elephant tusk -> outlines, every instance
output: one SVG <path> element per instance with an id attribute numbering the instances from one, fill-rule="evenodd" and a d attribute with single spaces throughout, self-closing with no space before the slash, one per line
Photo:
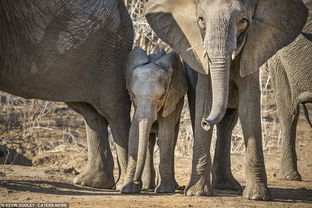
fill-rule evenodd
<path id="1" fill-rule="evenodd" d="M 205 59 L 207 57 L 209 63 L 211 63 L 211 61 L 207 52 L 205 50 L 203 54 L 203 59 Z"/>
<path id="2" fill-rule="evenodd" d="M 231 56 L 233 62 L 235 60 L 236 54 L 236 50 L 234 49 Z"/>

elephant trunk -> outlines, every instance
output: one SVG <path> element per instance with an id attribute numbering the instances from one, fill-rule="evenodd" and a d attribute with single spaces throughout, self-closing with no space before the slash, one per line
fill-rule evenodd
<path id="1" fill-rule="evenodd" d="M 236 46 L 236 42 L 235 31 L 230 24 L 221 24 L 214 22 L 212 22 L 207 29 L 206 33 L 205 44 L 205 50 L 207 53 L 210 63 L 209 63 L 211 79 L 212 91 L 212 105 L 210 113 L 208 117 L 202 120 L 202 126 L 207 132 L 211 127 L 211 126 L 220 122 L 224 116 L 226 111 L 228 101 L 229 87 L 229 75 L 231 60 L 231 56 L 235 52 Z"/>
<path id="2" fill-rule="evenodd" d="M 156 120 L 156 116 L 151 113 L 152 109 L 149 108 L 147 111 L 145 108 L 145 113 L 142 114 L 144 115 L 138 115 L 137 118 L 139 122 L 138 124 L 139 132 L 138 150 L 137 159 L 137 163 L 134 177 L 133 182 L 136 184 L 140 183 L 146 159 L 146 156 L 148 145 L 150 133 L 153 122 Z M 147 115 L 151 115 L 152 116 L 147 116 Z"/>
<path id="3" fill-rule="evenodd" d="M 211 126 L 220 122 L 225 114 L 227 106 L 229 90 L 229 75 L 230 61 L 224 58 L 223 59 L 219 59 L 213 60 L 212 58 L 212 63 L 210 69 L 211 76 L 212 92 L 212 104 L 211 111 L 208 117 L 203 119 L 202 123 L 202 127 L 206 130 L 208 131 L 211 127 Z"/>

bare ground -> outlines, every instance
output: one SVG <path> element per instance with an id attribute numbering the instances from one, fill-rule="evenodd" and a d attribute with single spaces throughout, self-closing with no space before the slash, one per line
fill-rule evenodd
<path id="1" fill-rule="evenodd" d="M 1 98 L 0 102 L 4 111 L 0 112 L 0 164 L 10 163 L 6 165 L 0 165 L 0 203 L 7 202 L 64 202 L 69 203 L 71 207 L 161 207 L 222 207 L 226 208 L 235 207 L 312 207 L 312 128 L 309 127 L 302 114 L 299 120 L 296 147 L 298 155 L 298 165 L 303 181 L 280 181 L 273 176 L 279 166 L 280 154 L 280 131 L 273 98 L 271 91 L 265 98 L 265 105 L 263 109 L 263 133 L 265 160 L 269 186 L 274 199 L 270 202 L 250 201 L 241 198 L 241 193 L 215 190 L 214 197 L 185 197 L 182 191 L 178 191 L 174 194 L 156 194 L 152 192 L 144 192 L 140 195 L 120 195 L 117 191 L 96 189 L 74 185 L 72 180 L 77 172 L 81 172 L 87 160 L 84 124 L 81 117 L 71 111 L 62 104 L 55 104 L 48 102 L 31 100 L 27 101 L 12 96 L 9 100 L 7 95 Z M 192 134 L 188 115 L 184 112 L 182 116 L 181 130 L 176 153 L 176 177 L 180 186 L 187 185 L 191 166 L 191 154 Z M 234 133 L 232 144 L 232 170 L 234 175 L 244 187 L 245 183 L 244 168 L 244 144 L 239 128 Z M 310 104 L 310 114 L 312 109 Z M 8 165 L 12 163 L 16 165 Z"/>
<path id="2" fill-rule="evenodd" d="M 303 177 L 303 181 L 283 181 L 277 180 L 274 176 L 274 172 L 278 166 L 279 158 L 279 154 L 266 154 L 266 165 L 269 183 L 273 196 L 274 200 L 270 202 L 252 201 L 245 200 L 241 198 L 241 194 L 237 192 L 221 191 L 215 190 L 214 197 L 184 197 L 182 191 L 178 191 L 174 194 L 156 194 L 152 192 L 144 192 L 140 195 L 121 195 L 117 192 L 113 190 L 107 190 L 95 189 L 73 185 L 72 180 L 73 174 L 61 168 L 41 167 L 10 166 L 8 165 L 2 167 L 6 169 L 5 176 L 0 177 L 0 202 L 35 202 L 39 203 L 46 202 L 66 202 L 70 204 L 70 207 L 152 207 L 222 207 L 305 207 L 312 207 L 312 139 L 306 143 L 298 145 L 299 169 Z M 176 162 L 176 177 L 180 185 L 186 185 L 189 178 L 190 166 L 190 157 L 177 157 Z M 244 185 L 244 180 L 243 155 L 232 155 L 232 169 L 236 178 Z M 77 153 L 70 153 L 70 158 L 79 157 Z M 66 154 L 65 152 L 60 158 L 65 158 Z"/>

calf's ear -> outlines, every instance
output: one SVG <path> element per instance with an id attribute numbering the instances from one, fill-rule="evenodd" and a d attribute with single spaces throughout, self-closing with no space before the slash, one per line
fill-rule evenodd
<path id="1" fill-rule="evenodd" d="M 145 64 L 149 62 L 149 59 L 145 50 L 141 49 L 143 48 L 136 47 L 129 53 L 126 64 L 126 69 L 125 74 L 127 86 L 127 88 L 129 91 L 132 84 L 131 82 L 132 80 L 132 73 L 134 69 L 141 65 Z"/>
<path id="2" fill-rule="evenodd" d="M 169 74 L 170 78 L 170 82 L 168 85 L 164 104 L 162 114 L 163 118 L 168 116 L 175 110 L 176 106 L 179 102 L 183 98 L 187 91 L 187 82 L 184 67 L 180 58 L 179 55 L 174 52 L 171 52 L 156 62 L 156 64 L 166 69 Z"/>

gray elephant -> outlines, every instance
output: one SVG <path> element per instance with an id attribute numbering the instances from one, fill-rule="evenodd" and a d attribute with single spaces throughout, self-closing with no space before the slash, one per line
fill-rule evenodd
<path id="1" fill-rule="evenodd" d="M 246 147 L 246 187 L 243 193 L 244 198 L 259 200 L 267 200 L 271 199 L 270 191 L 267 186 L 267 179 L 264 164 L 261 128 L 259 77 L 258 68 L 262 65 L 281 48 L 293 41 L 301 31 L 305 23 L 308 12 L 302 1 L 292 0 L 235 0 L 231 1 L 223 0 L 210 1 L 206 0 L 149 0 L 146 7 L 146 18 L 155 32 L 175 50 L 179 53 L 189 66 L 198 72 L 195 101 L 192 101 L 195 105 L 193 114 L 195 118 L 192 169 L 190 182 L 185 190 L 185 195 L 211 195 L 210 175 L 211 169 L 210 146 L 213 126 L 217 124 L 218 131 L 217 154 L 221 161 L 229 163 L 229 157 L 221 158 L 223 144 L 229 142 L 231 135 L 226 128 L 232 129 L 231 122 L 239 116 L 241 121 Z M 222 186 L 228 184 L 236 186 L 235 181 L 225 166 L 219 165 L 215 171 L 218 183 Z"/>
<path id="2" fill-rule="evenodd" d="M 1 26 L 0 33 L 0 89 L 22 97 L 65 102 L 71 108 L 83 116 L 86 126 L 88 149 L 88 162 L 84 171 L 74 181 L 79 184 L 95 187 L 106 188 L 112 188 L 115 184 L 113 173 L 113 160 L 108 140 L 108 128 L 109 124 L 117 147 L 118 158 L 122 175 L 125 173 L 127 161 L 128 137 L 130 125 L 130 100 L 126 87 L 123 67 L 123 63 L 131 50 L 133 42 L 133 32 L 132 23 L 125 6 L 123 0 L 57 0 L 53 1 L 47 0 L 0 0 L 0 17 Z"/>
<path id="3" fill-rule="evenodd" d="M 282 154 L 280 167 L 276 175 L 279 179 L 294 180 L 301 180 L 301 176 L 297 168 L 297 158 L 295 145 L 296 139 L 296 129 L 299 113 L 299 103 L 305 103 L 312 102 L 312 1 L 309 1 L 308 7 L 310 12 L 307 22 L 301 34 L 297 38 L 296 40 L 281 50 L 269 60 L 267 64 L 265 65 L 270 74 L 276 100 L 277 108 L 279 113 L 282 132 Z"/>
<path id="4" fill-rule="evenodd" d="M 153 54 L 148 56 L 144 50 L 140 48 L 135 48 L 130 54 L 128 59 L 126 75 L 128 91 L 135 107 L 135 110 L 130 130 L 129 141 L 129 158 L 125 183 L 120 193 L 139 193 L 141 189 L 141 181 L 143 181 L 143 187 L 148 189 L 153 188 L 155 181 L 155 174 L 153 168 L 153 153 L 155 141 L 155 133 L 158 137 L 160 155 L 159 172 L 159 182 L 155 190 L 158 193 L 163 193 L 174 192 L 178 186 L 174 176 L 174 152 L 179 130 L 180 117 L 184 102 L 184 96 L 187 91 L 187 83 L 184 71 L 184 67 L 178 55 L 173 52 L 167 54 L 162 50 L 157 54 Z M 142 180 L 141 179 L 144 168 L 145 173 Z M 151 145 L 148 146 L 149 140 Z"/>
<path id="5" fill-rule="evenodd" d="M 277 178 L 289 180 L 301 180 L 301 176 L 297 168 L 297 159 L 295 147 L 296 133 L 296 129 L 299 113 L 299 103 L 305 104 L 312 101 L 312 81 L 311 83 L 312 74 L 311 70 L 312 64 L 312 17 L 311 13 L 312 7 L 312 1 L 308 0 L 303 1 L 309 10 L 308 18 L 305 27 L 299 36 L 290 44 L 277 52 L 273 57 L 269 59 L 263 67 L 269 71 L 275 93 L 276 101 L 281 123 L 282 131 L 282 155 L 280 167 L 276 174 Z M 213 162 L 213 184 L 215 188 L 222 189 L 240 189 L 240 185 L 234 178 L 231 172 L 230 159 L 230 137 L 234 126 L 237 120 L 237 114 L 232 113 L 228 110 L 229 114 L 226 114 L 227 121 L 225 127 L 218 123 L 218 140 L 216 150 L 216 155 Z M 222 134 L 227 135 L 228 140 L 222 140 Z M 221 132 L 221 128 L 226 129 Z"/>

